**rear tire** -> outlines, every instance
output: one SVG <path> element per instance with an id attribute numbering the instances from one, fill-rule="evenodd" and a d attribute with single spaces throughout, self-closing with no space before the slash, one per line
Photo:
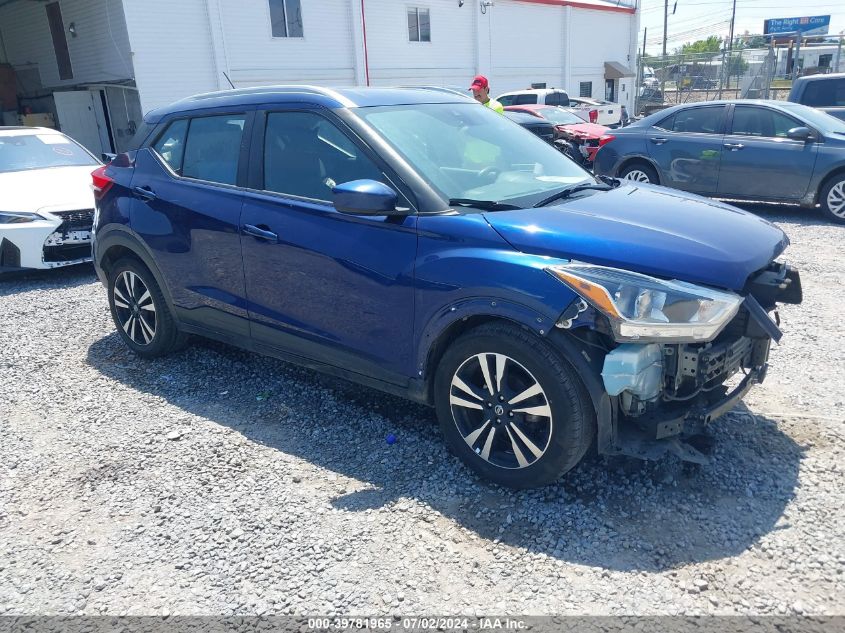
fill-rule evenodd
<path id="1" fill-rule="evenodd" d="M 829 180 L 820 191 L 819 200 L 822 209 L 828 220 L 838 223 L 845 223 L 845 174 L 838 174 Z"/>
<path id="2" fill-rule="evenodd" d="M 137 354 L 145 358 L 152 358 L 166 355 L 182 347 L 187 341 L 187 336 L 178 329 L 174 318 L 154 277 L 146 267 L 134 258 L 124 258 L 117 261 L 109 272 L 108 295 L 110 310 L 118 333 L 128 347 Z"/>
<path id="3" fill-rule="evenodd" d="M 445 439 L 452 452 L 483 478 L 510 488 L 527 488 L 543 486 L 555 481 L 580 461 L 592 443 L 595 426 L 595 415 L 587 392 L 572 366 L 548 343 L 522 328 L 507 323 L 491 323 L 477 328 L 463 335 L 450 346 L 440 361 L 435 378 L 434 395 L 438 419 Z"/>
<path id="4" fill-rule="evenodd" d="M 643 162 L 635 162 L 627 165 L 620 171 L 619 176 L 621 179 L 644 183 L 659 184 L 659 179 L 656 170 L 651 166 Z"/>

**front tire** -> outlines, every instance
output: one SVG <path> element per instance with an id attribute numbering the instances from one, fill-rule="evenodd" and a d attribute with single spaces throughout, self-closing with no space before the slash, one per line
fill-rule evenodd
<path id="1" fill-rule="evenodd" d="M 625 166 L 619 173 L 619 178 L 626 180 L 643 183 L 659 184 L 659 178 L 654 168 L 646 163 L 636 162 Z"/>
<path id="2" fill-rule="evenodd" d="M 130 349 L 144 358 L 152 358 L 166 355 L 183 346 L 187 338 L 178 328 L 156 280 L 146 267 L 133 258 L 124 258 L 115 263 L 109 274 L 108 295 L 110 310 L 119 335 Z"/>
<path id="3" fill-rule="evenodd" d="M 482 326 L 463 335 L 451 345 L 440 361 L 435 379 L 435 403 L 441 430 L 452 452 L 483 478 L 511 488 L 539 487 L 553 482 L 579 462 L 593 441 L 595 416 L 585 388 L 572 367 L 552 346 L 529 332 L 514 325 L 496 323 Z"/>
<path id="4" fill-rule="evenodd" d="M 819 196 L 819 200 L 822 210 L 828 219 L 837 223 L 845 223 L 845 174 L 839 174 L 826 183 L 822 189 Z"/>

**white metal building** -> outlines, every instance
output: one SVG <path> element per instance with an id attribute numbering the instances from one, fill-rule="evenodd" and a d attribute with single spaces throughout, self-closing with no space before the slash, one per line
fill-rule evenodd
<path id="1" fill-rule="evenodd" d="M 440 85 L 467 88 L 475 74 L 486 74 L 493 94 L 540 85 L 566 88 L 572 95 L 609 98 L 632 107 L 639 14 L 629 0 L 265 0 L 0 0 L 0 68 L 5 63 L 13 69 L 19 105 L 55 113 L 60 127 L 97 152 L 122 149 L 144 111 L 196 93 L 229 88 L 229 79 L 237 87 L 286 83 L 337 85 Z"/>

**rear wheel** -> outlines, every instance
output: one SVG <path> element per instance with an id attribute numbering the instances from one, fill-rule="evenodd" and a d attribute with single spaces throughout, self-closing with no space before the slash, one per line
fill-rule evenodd
<path id="1" fill-rule="evenodd" d="M 620 172 L 619 177 L 626 180 L 644 183 L 659 184 L 657 173 L 654 168 L 647 164 L 642 162 L 637 162 L 626 165 Z"/>
<path id="2" fill-rule="evenodd" d="M 826 183 L 820 193 L 819 200 L 823 211 L 830 220 L 839 223 L 845 223 L 845 174 L 839 174 Z"/>
<path id="3" fill-rule="evenodd" d="M 166 355 L 182 346 L 188 338 L 179 331 L 156 280 L 145 266 L 133 258 L 124 258 L 115 263 L 109 274 L 108 296 L 111 313 L 119 334 L 127 346 L 141 356 L 149 358 Z"/>
<path id="4" fill-rule="evenodd" d="M 552 347 L 529 332 L 510 324 L 489 324 L 471 331 L 454 342 L 441 359 L 435 380 L 435 401 L 441 429 L 450 448 L 462 461 L 484 478 L 508 487 L 523 488 L 542 486 L 553 482 L 579 462 L 591 444 L 595 425 L 594 414 L 585 389 L 572 367 Z"/>

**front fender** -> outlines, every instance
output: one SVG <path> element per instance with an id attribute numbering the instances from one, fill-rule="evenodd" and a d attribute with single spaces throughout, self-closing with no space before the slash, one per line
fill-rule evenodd
<path id="1" fill-rule="evenodd" d="M 505 319 L 524 326 L 541 336 L 548 336 L 559 316 L 576 297 L 575 293 L 545 270 L 548 266 L 565 261 L 551 257 L 532 255 L 516 251 L 490 226 L 480 213 L 467 216 L 446 216 L 421 218 L 416 280 L 415 370 L 418 376 L 427 376 L 427 363 L 433 348 L 460 322 L 480 317 Z"/>
<path id="2" fill-rule="evenodd" d="M 492 296 L 461 299 L 450 305 L 442 307 L 429 321 L 421 332 L 416 361 L 419 375 L 424 376 L 428 375 L 427 364 L 433 347 L 458 323 L 472 318 L 483 317 L 487 319 L 499 319 L 508 320 L 524 326 L 540 336 L 545 336 L 549 334 L 560 311 L 553 316 L 525 305 Z"/>

